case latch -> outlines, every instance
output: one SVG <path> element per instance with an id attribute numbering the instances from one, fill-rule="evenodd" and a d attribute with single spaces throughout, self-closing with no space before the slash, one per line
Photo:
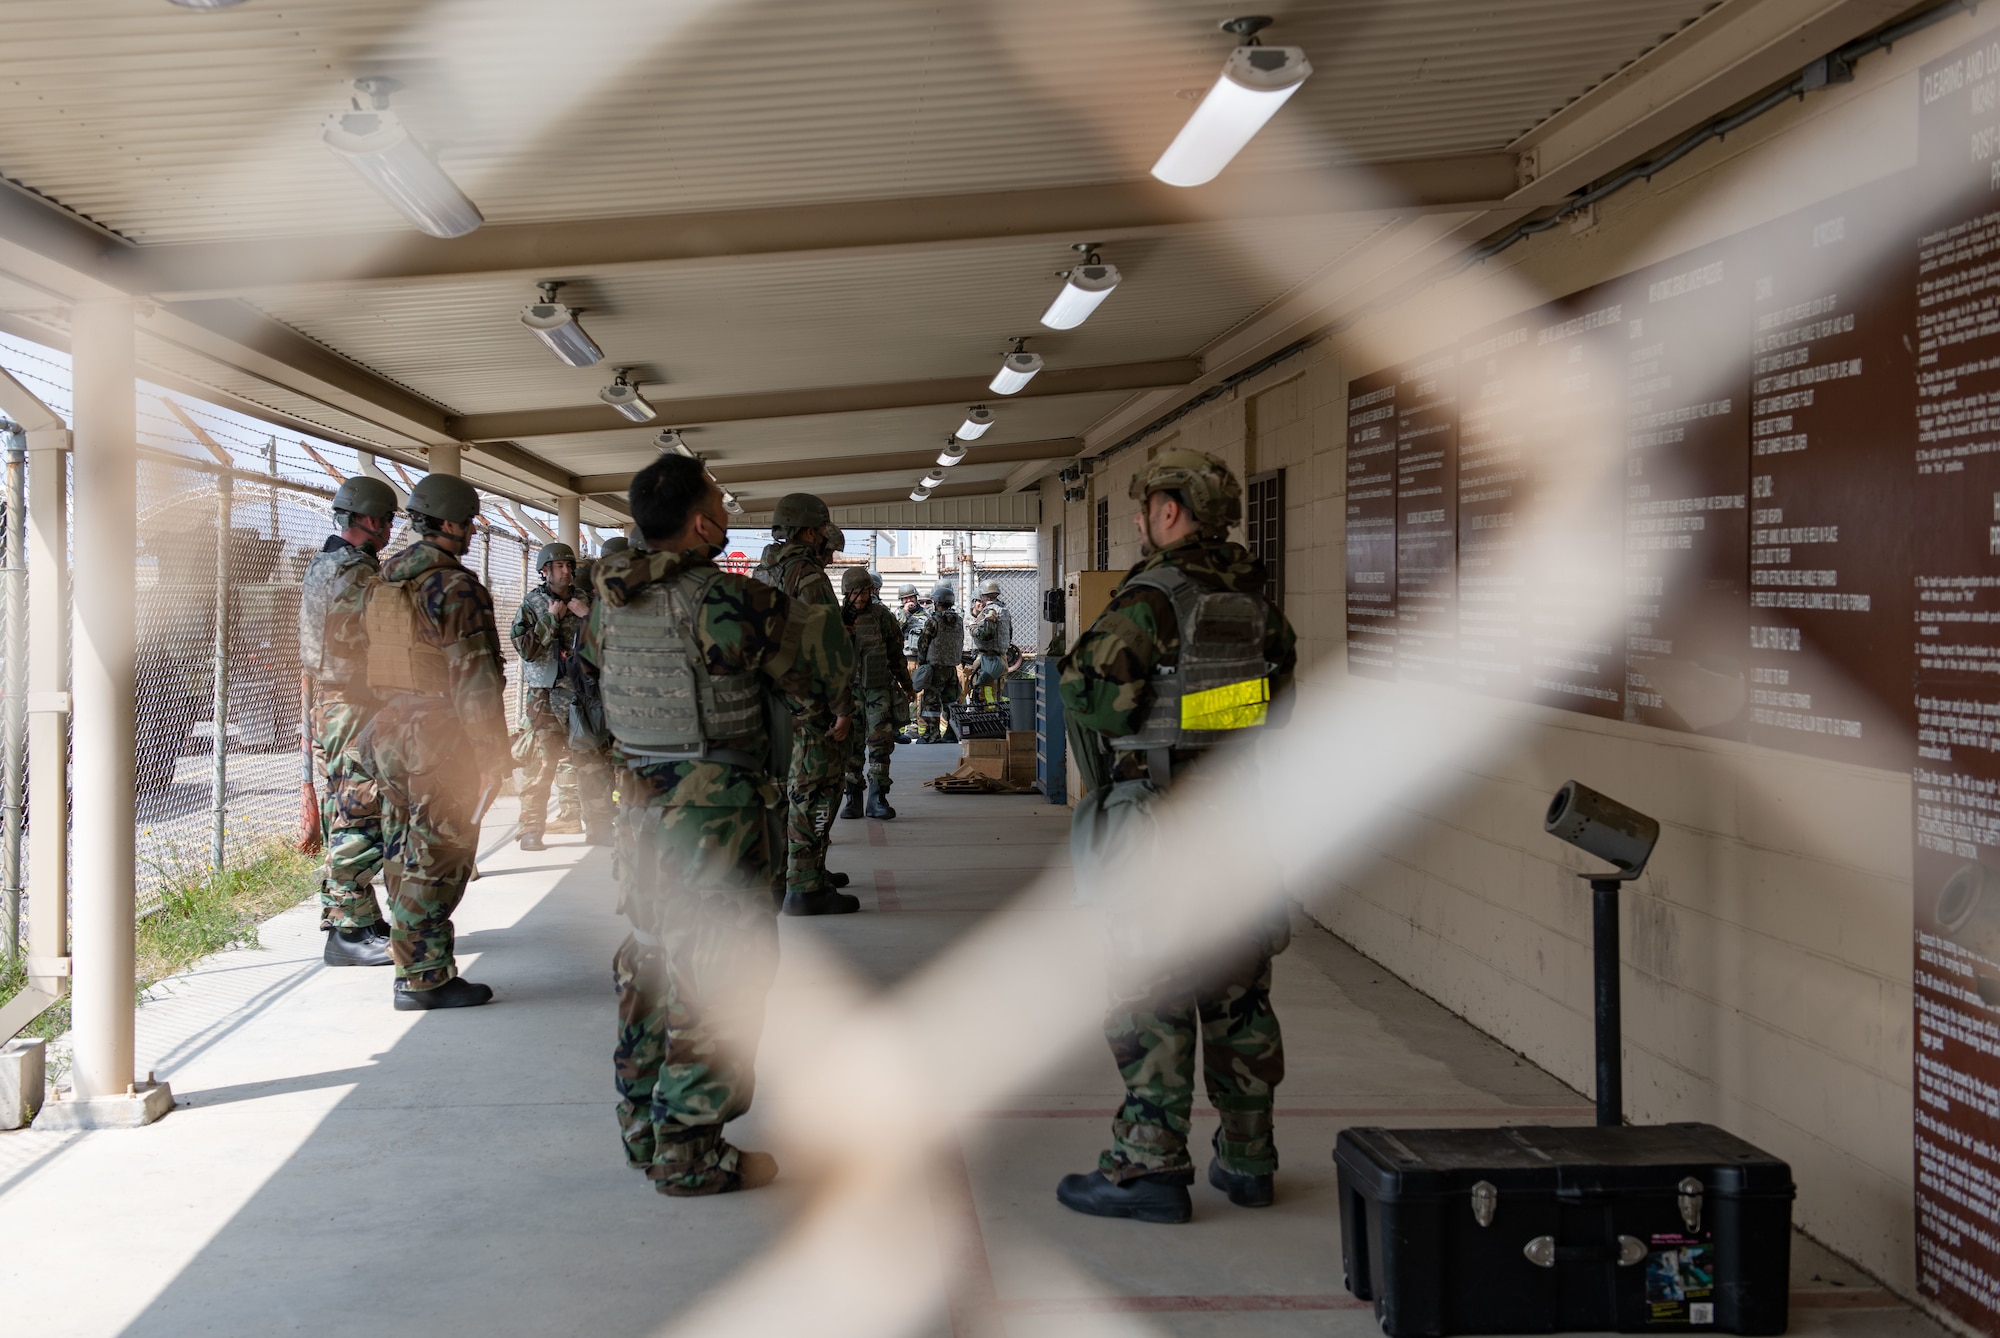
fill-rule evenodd
<path id="1" fill-rule="evenodd" d="M 1478 1225 L 1483 1228 L 1490 1227 L 1494 1219 L 1497 1206 L 1497 1189 L 1490 1181 L 1480 1180 L 1471 1188 L 1471 1203 L 1473 1214 Z"/>
<path id="2" fill-rule="evenodd" d="M 1684 1223 L 1690 1232 L 1700 1231 L 1704 1188 L 1702 1181 L 1690 1176 L 1681 1180 L 1677 1186 L 1679 1210 Z"/>

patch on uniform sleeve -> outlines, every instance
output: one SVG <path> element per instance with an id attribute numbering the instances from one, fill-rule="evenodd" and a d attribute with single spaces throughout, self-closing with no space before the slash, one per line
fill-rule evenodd
<path id="1" fill-rule="evenodd" d="M 1181 699 L 1181 728 L 1188 730 L 1216 731 L 1260 727 L 1266 722 L 1270 695 L 1268 679 L 1260 677 L 1183 695 Z"/>

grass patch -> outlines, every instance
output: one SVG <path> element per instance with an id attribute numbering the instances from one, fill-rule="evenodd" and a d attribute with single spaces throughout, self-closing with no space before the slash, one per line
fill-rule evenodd
<path id="1" fill-rule="evenodd" d="M 282 839 L 246 851 L 237 863 L 219 873 L 180 862 L 166 868 L 160 910 L 137 921 L 135 993 L 181 971 L 207 955 L 235 946 L 258 944 L 258 925 L 316 892 L 321 864 L 319 857 L 300 854 Z M 70 1004 L 67 997 L 24 1030 L 23 1035 L 52 1039 L 70 1028 Z M 23 965 L 0 966 L 0 1004 L 11 998 L 27 985 Z"/>

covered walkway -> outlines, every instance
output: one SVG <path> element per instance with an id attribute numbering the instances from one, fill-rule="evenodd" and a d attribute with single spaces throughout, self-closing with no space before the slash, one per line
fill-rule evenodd
<path id="1" fill-rule="evenodd" d="M 146 1130 L 0 1135 L 0 1288 L 8 1332 L 41 1335 L 311 1334 L 638 1335 L 657 1332 L 786 1229 L 804 1202 L 798 1182 L 709 1201 L 662 1200 L 621 1165 L 609 1108 L 610 952 L 619 938 L 609 856 L 565 837 L 540 854 L 514 849 L 504 806 L 487 831 L 483 871 L 459 918 L 467 973 L 496 987 L 500 1007 L 445 1014 L 393 1013 L 386 972 L 322 969 L 313 907 L 302 906 L 267 925 L 261 948 L 226 953 L 162 987 L 139 1015 L 139 1064 L 170 1080 L 180 1106 Z M 933 1332 L 967 1334 L 1136 1333 L 1373 1334 L 1373 1316 L 1342 1289 L 1330 1146 L 1345 1124 L 1588 1122 L 1588 1102 L 1304 920 L 1291 950 L 1279 960 L 1277 991 L 1291 1070 L 1280 1097 L 1281 1201 L 1268 1212 L 1243 1212 L 1199 1186 L 1194 1224 L 1174 1229 L 1072 1216 L 1053 1201 L 1055 1179 L 1094 1161 L 1118 1089 L 1102 1052 L 1076 1054 L 1039 1086 L 967 1123 L 933 1190 L 934 1240 L 958 1268 Z M 1042 873 L 1066 862 L 1067 811 L 1035 797 L 937 797 L 918 782 L 951 767 L 952 748 L 900 748 L 897 821 L 840 823 L 832 864 L 851 873 L 863 915 L 783 923 L 784 964 L 765 1039 L 766 1057 L 810 1041 L 816 1009 L 854 987 L 891 988 Z M 1795 1246 L 1793 1333 L 1887 1335 L 1940 1331 L 1802 1237 Z M 756 1113 L 740 1141 L 768 1146 Z M 1213 1117 L 1197 1114 L 1196 1142 L 1206 1144 Z M 792 1097 L 767 1090 L 762 1112 Z"/>

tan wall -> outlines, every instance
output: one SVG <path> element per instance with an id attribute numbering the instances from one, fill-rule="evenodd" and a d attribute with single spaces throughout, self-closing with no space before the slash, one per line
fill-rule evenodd
<path id="1" fill-rule="evenodd" d="M 1625 894 L 1623 917 L 1627 1116 L 1637 1121 L 1714 1120 L 1791 1161 L 1801 1190 L 1795 1220 L 1905 1293 L 1914 1288 L 1911 1050 L 1911 801 L 1909 777 L 1531 707 L 1504 707 L 1518 722 L 1510 749 L 1441 778 L 1437 798 L 1410 808 L 1398 836 L 1326 876 L 1310 898 L 1316 915 L 1367 954 L 1582 1091 L 1592 1082 L 1589 900 L 1571 852 L 1539 831 L 1547 798 L 1573 775 L 1660 817 L 1667 826 L 1650 872 Z M 1064 526 L 1069 570 L 1090 565 L 1094 499 L 1110 497 L 1114 568 L 1137 559 L 1125 487 L 1150 452 L 1173 442 L 1216 452 L 1243 470 L 1287 469 L 1286 604 L 1314 682 L 1328 691 L 1372 691 L 1344 671 L 1344 445 L 1346 380 L 1441 347 L 1467 330 L 1891 174 L 1915 160 L 1916 67 L 1997 25 L 1985 19 L 1952 21 L 1863 64 L 1856 83 L 1782 110 L 1604 205 L 1588 232 L 1560 228 L 1302 353 L 1109 462 L 1090 482 L 1090 500 L 1065 506 L 1053 478 L 1043 492 Z"/>

